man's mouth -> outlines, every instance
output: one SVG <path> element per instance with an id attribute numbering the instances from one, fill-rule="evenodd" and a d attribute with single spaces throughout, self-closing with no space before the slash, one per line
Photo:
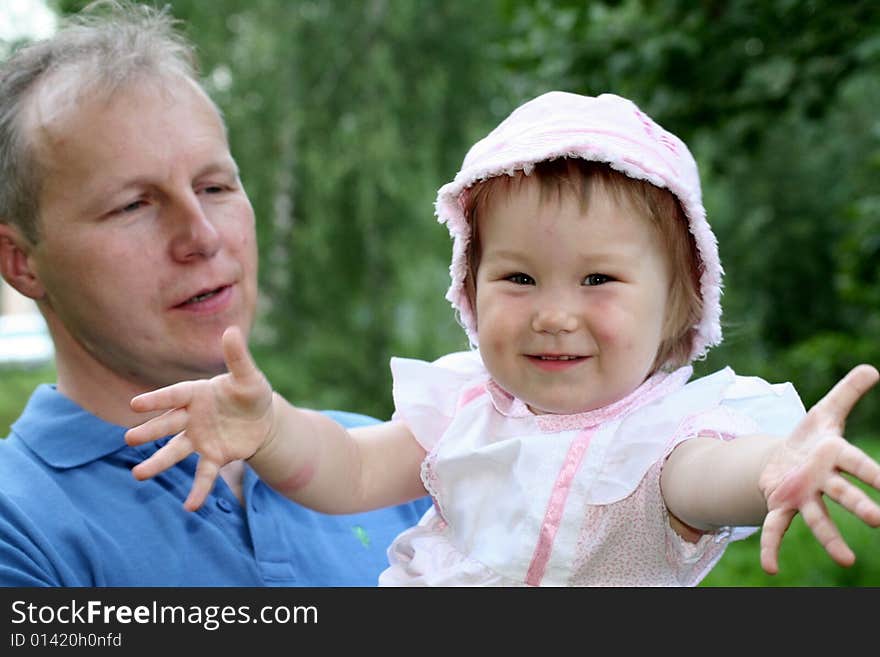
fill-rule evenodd
<path id="1" fill-rule="evenodd" d="M 193 296 L 178 305 L 180 307 L 196 304 L 211 298 L 219 294 L 228 289 L 228 286 L 222 286 L 211 290 L 200 293 Z"/>

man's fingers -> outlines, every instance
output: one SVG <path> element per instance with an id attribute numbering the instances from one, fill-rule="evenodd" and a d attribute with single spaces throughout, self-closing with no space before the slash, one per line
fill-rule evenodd
<path id="1" fill-rule="evenodd" d="M 142 424 L 128 430 L 125 434 L 125 440 L 128 445 L 133 446 L 139 445 L 159 439 L 169 435 L 176 434 L 184 430 L 189 419 L 187 410 L 183 408 L 175 408 Z"/>
<path id="2" fill-rule="evenodd" d="M 259 371 L 248 349 L 241 330 L 236 326 L 230 326 L 223 332 L 222 342 L 224 357 L 228 369 L 233 378 L 245 381 L 254 376 Z"/>
<path id="3" fill-rule="evenodd" d="M 855 367 L 836 384 L 811 410 L 811 414 L 820 413 L 825 415 L 837 427 L 841 429 L 841 433 L 847 417 L 860 398 L 877 383 L 880 374 L 872 365 L 862 364 Z"/>
<path id="4" fill-rule="evenodd" d="M 136 396 L 130 401 L 131 409 L 137 412 L 146 412 L 186 406 L 191 403 L 195 382 L 185 381 Z"/>

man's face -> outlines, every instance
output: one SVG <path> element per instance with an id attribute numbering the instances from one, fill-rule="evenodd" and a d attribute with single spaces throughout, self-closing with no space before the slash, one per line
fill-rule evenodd
<path id="1" fill-rule="evenodd" d="M 220 337 L 225 327 L 235 324 L 248 334 L 255 310 L 257 259 L 253 210 L 238 177 L 219 115 L 201 91 L 185 79 L 166 81 L 137 81 L 108 97 L 83 97 L 76 103 L 54 103 L 47 93 L 37 94 L 30 117 L 39 161 L 43 168 L 39 221 L 41 239 L 30 253 L 29 262 L 44 291 L 41 304 L 55 339 L 58 368 L 78 372 L 109 371 L 137 387 L 150 388 L 182 380 L 214 375 L 224 369 Z"/>

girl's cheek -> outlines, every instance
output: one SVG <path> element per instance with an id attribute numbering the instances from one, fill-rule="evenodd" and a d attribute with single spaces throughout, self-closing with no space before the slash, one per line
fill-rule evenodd
<path id="1" fill-rule="evenodd" d="M 621 312 L 613 304 L 598 302 L 589 309 L 589 330 L 596 339 L 607 344 L 620 344 L 630 339 L 624 330 L 626 324 L 622 321 Z"/>

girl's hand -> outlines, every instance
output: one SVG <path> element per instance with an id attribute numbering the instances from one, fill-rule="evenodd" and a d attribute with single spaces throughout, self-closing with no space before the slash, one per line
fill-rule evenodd
<path id="1" fill-rule="evenodd" d="M 206 380 L 186 381 L 134 397 L 131 401 L 131 408 L 138 412 L 167 411 L 162 414 L 128 430 L 124 438 L 129 445 L 139 445 L 173 434 L 177 434 L 153 455 L 133 468 L 133 475 L 140 480 L 150 478 L 171 467 L 195 451 L 200 455 L 191 491 L 184 504 L 189 511 L 198 509 L 210 493 L 221 467 L 231 461 L 250 458 L 268 441 L 273 429 L 273 391 L 262 372 L 257 368 L 237 327 L 226 328 L 222 337 L 223 353 L 229 372 Z"/>
<path id="2" fill-rule="evenodd" d="M 764 521 L 761 537 L 761 565 L 770 574 L 778 573 L 778 552 L 783 536 L 796 513 L 800 512 L 816 538 L 835 561 L 845 567 L 853 564 L 855 556 L 842 537 L 823 500 L 823 494 L 828 496 L 872 527 L 880 527 L 880 507 L 862 490 L 842 475 L 847 473 L 880 490 L 880 465 L 861 450 L 850 443 L 843 436 L 846 418 L 856 403 L 878 380 L 878 371 L 869 365 L 859 365 L 838 382 L 807 414 L 787 439 L 773 452 L 762 470 L 758 484 L 767 502 L 768 512 Z"/>

